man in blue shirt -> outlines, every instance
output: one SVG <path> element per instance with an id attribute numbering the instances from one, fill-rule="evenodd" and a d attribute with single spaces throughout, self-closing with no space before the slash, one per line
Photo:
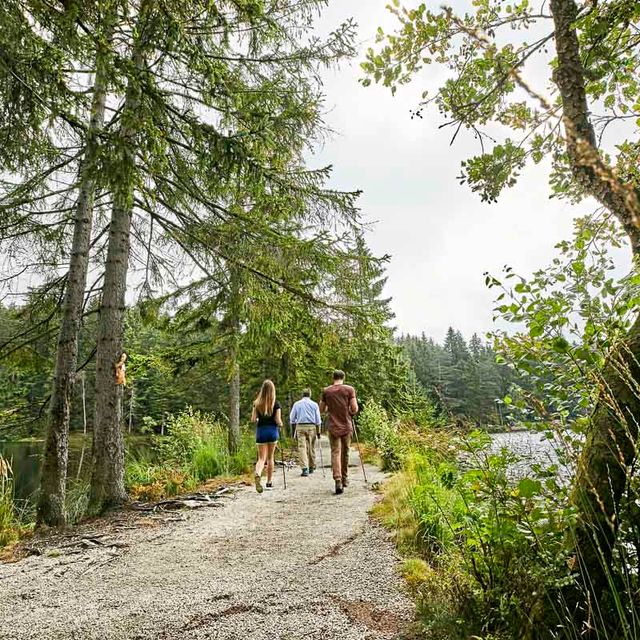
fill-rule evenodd
<path id="1" fill-rule="evenodd" d="M 290 414 L 290 425 L 295 429 L 298 442 L 298 449 L 300 464 L 302 468 L 302 476 L 306 477 L 315 470 L 316 466 L 315 455 L 315 450 L 316 436 L 320 437 L 321 418 L 318 404 L 310 398 L 312 392 L 308 389 L 304 389 L 302 399 L 293 404 Z"/>

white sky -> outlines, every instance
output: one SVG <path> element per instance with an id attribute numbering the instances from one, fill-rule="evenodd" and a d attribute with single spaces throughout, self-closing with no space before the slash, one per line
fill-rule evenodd
<path id="1" fill-rule="evenodd" d="M 525 275 L 548 264 L 554 255 L 554 244 L 571 236 L 573 218 L 591 212 L 595 207 L 588 203 L 578 206 L 550 199 L 546 168 L 528 166 L 515 188 L 504 192 L 497 204 L 481 203 L 479 197 L 457 181 L 461 159 L 480 153 L 478 143 L 461 132 L 454 146 L 450 148 L 451 129 L 437 129 L 443 120 L 434 108 L 421 119 L 411 120 L 410 110 L 415 107 L 424 88 L 434 88 L 441 72 L 429 67 L 430 77 L 423 75 L 392 97 L 389 90 L 377 85 L 364 88 L 357 81 L 363 75 L 359 66 L 368 47 L 372 46 L 378 25 L 390 32 L 396 22 L 385 8 L 387 0 L 332 0 L 320 24 L 335 26 L 351 15 L 359 25 L 360 57 L 325 75 L 328 123 L 337 133 L 318 153 L 314 162 L 334 165 L 333 186 L 347 190 L 360 189 L 364 191 L 360 204 L 365 218 L 376 223 L 367 239 L 374 253 L 393 256 L 388 269 L 387 295 L 391 296 L 399 332 L 425 333 L 441 341 L 450 324 L 468 337 L 475 331 L 483 333 L 491 328 L 493 293 L 485 288 L 483 274 L 486 270 L 498 276 L 506 263 Z M 417 2 L 406 0 L 406 6 L 416 6 Z M 463 6 L 469 3 L 459 0 L 452 4 Z M 442 2 L 428 2 L 438 8 Z"/>

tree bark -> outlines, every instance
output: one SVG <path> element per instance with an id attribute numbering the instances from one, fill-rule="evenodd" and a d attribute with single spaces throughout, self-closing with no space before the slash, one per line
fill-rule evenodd
<path id="1" fill-rule="evenodd" d="M 93 208 L 96 183 L 96 164 L 99 151 L 99 134 L 103 130 L 107 84 L 107 73 L 104 50 L 96 55 L 97 66 L 90 123 L 88 128 L 85 154 L 79 171 L 80 187 L 75 212 L 73 241 L 62 312 L 61 328 L 58 336 L 55 369 L 48 415 L 46 440 L 37 513 L 37 525 L 57 526 L 66 524 L 65 501 L 68 454 L 68 440 L 72 394 L 75 380 L 78 352 L 78 336 L 81 324 L 88 267 L 93 220 Z"/>
<path id="2" fill-rule="evenodd" d="M 630 469 L 637 456 L 638 421 L 640 413 L 640 317 L 638 317 L 625 340 L 610 358 L 602 374 L 602 388 L 593 416 L 578 468 L 573 499 L 580 512 L 580 521 L 573 534 L 578 557 L 596 592 L 601 593 L 609 584 L 608 573 L 611 566 L 613 550 L 620 522 L 619 506 L 626 487 Z"/>
<path id="3" fill-rule="evenodd" d="M 231 335 L 229 353 L 230 378 L 229 399 L 229 417 L 228 450 L 232 455 L 238 451 L 240 446 L 240 369 L 239 360 L 240 320 L 242 304 L 241 297 L 242 293 L 241 280 L 242 275 L 236 266 L 230 265 L 229 270 L 229 327 Z"/>
<path id="4" fill-rule="evenodd" d="M 240 442 L 240 367 L 238 362 L 236 349 L 233 349 L 231 356 L 231 373 L 229 399 L 230 403 L 229 410 L 229 421 L 228 444 L 229 453 L 233 455 L 239 450 Z"/>
<path id="5" fill-rule="evenodd" d="M 634 256 L 640 255 L 640 191 L 632 186 L 621 182 L 607 164 L 597 147 L 595 132 L 590 119 L 585 86 L 585 72 L 574 22 L 578 15 L 578 8 L 574 0 L 551 0 L 550 5 L 555 27 L 555 38 L 558 62 L 554 77 L 562 98 L 563 116 L 568 152 L 574 177 L 586 193 L 590 194 L 617 217 L 629 237 Z"/>
<path id="6" fill-rule="evenodd" d="M 94 513 L 100 513 L 111 507 L 121 504 L 127 499 L 124 483 L 124 443 L 122 429 L 122 404 L 123 386 L 115 383 L 115 365 L 123 350 L 125 301 L 129 256 L 135 174 L 136 139 L 138 116 L 137 112 L 141 101 L 140 79 L 145 66 L 144 25 L 147 3 L 143 3 L 140 12 L 138 35 L 133 54 L 134 75 L 129 78 L 122 115 L 118 146 L 122 151 L 123 168 L 119 175 L 119 183 L 114 185 L 114 200 L 110 224 L 101 304 L 99 314 L 96 360 L 96 399 L 93 450 L 93 467 L 90 492 L 89 510 Z"/>
<path id="7" fill-rule="evenodd" d="M 595 408 L 579 465 L 573 499 L 581 517 L 573 533 L 575 548 L 591 590 L 598 598 L 608 587 L 608 575 L 619 524 L 619 504 L 627 484 L 628 470 L 636 459 L 636 442 L 640 417 L 640 364 L 640 317 L 634 324 L 627 337 L 611 356 L 603 371 L 601 392 Z M 595 134 L 589 115 L 585 84 L 585 76 L 575 24 L 579 9 L 574 0 L 551 0 L 550 6 L 554 21 L 558 64 L 553 76 L 561 94 L 568 153 L 575 179 L 584 189 L 617 217 L 629 237 L 635 259 L 640 255 L 640 193 L 630 185 L 620 182 L 597 149 Z"/>

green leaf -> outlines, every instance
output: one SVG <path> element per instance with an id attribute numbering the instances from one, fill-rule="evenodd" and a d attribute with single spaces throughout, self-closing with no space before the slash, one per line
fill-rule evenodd
<path id="1" fill-rule="evenodd" d="M 527 498 L 531 498 L 535 495 L 540 494 L 542 487 L 542 483 L 537 480 L 533 480 L 529 478 L 524 478 L 519 481 L 517 488 L 518 494 L 522 497 Z"/>

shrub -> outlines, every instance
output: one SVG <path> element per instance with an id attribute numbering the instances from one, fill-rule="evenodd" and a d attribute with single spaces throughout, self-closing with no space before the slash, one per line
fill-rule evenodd
<path id="1" fill-rule="evenodd" d="M 358 421 L 358 427 L 361 438 L 370 442 L 376 447 L 382 463 L 382 468 L 386 470 L 399 469 L 402 457 L 402 443 L 397 424 L 391 421 L 385 409 L 373 400 L 368 402 L 362 412 Z"/>
<path id="2" fill-rule="evenodd" d="M 14 485 L 12 467 L 9 461 L 0 456 L 0 548 L 17 541 L 24 533 L 32 528 L 32 524 L 25 524 L 26 520 L 23 520 L 23 515 L 17 510 L 14 495 Z"/>
<path id="3" fill-rule="evenodd" d="M 242 433 L 240 449 L 231 456 L 228 451 L 226 427 L 209 415 L 196 412 L 190 408 L 168 419 L 166 435 L 153 435 L 152 440 L 152 455 L 144 454 L 128 461 L 125 472 L 125 483 L 131 495 L 138 499 L 157 500 L 195 489 L 199 483 L 212 477 L 245 473 L 255 460 L 255 446 L 252 432 Z"/>
<path id="4" fill-rule="evenodd" d="M 407 570 L 429 638 L 446 639 L 477 637 L 528 637 L 542 617 L 556 624 L 559 611 L 553 611 L 548 598 L 557 595 L 563 584 L 572 580 L 565 544 L 565 533 L 575 515 L 567 505 L 566 490 L 557 484 L 554 473 L 540 469 L 537 476 L 514 479 L 509 469 L 516 460 L 510 452 L 489 453 L 486 449 L 486 438 L 475 434 L 458 443 L 458 456 L 451 456 L 450 443 L 429 446 L 430 438 L 423 434 L 412 441 L 411 449 L 405 457 L 403 469 L 386 488 L 384 500 L 374 510 L 387 526 L 395 528 L 403 550 L 428 562 L 429 569 L 414 562 Z"/>

